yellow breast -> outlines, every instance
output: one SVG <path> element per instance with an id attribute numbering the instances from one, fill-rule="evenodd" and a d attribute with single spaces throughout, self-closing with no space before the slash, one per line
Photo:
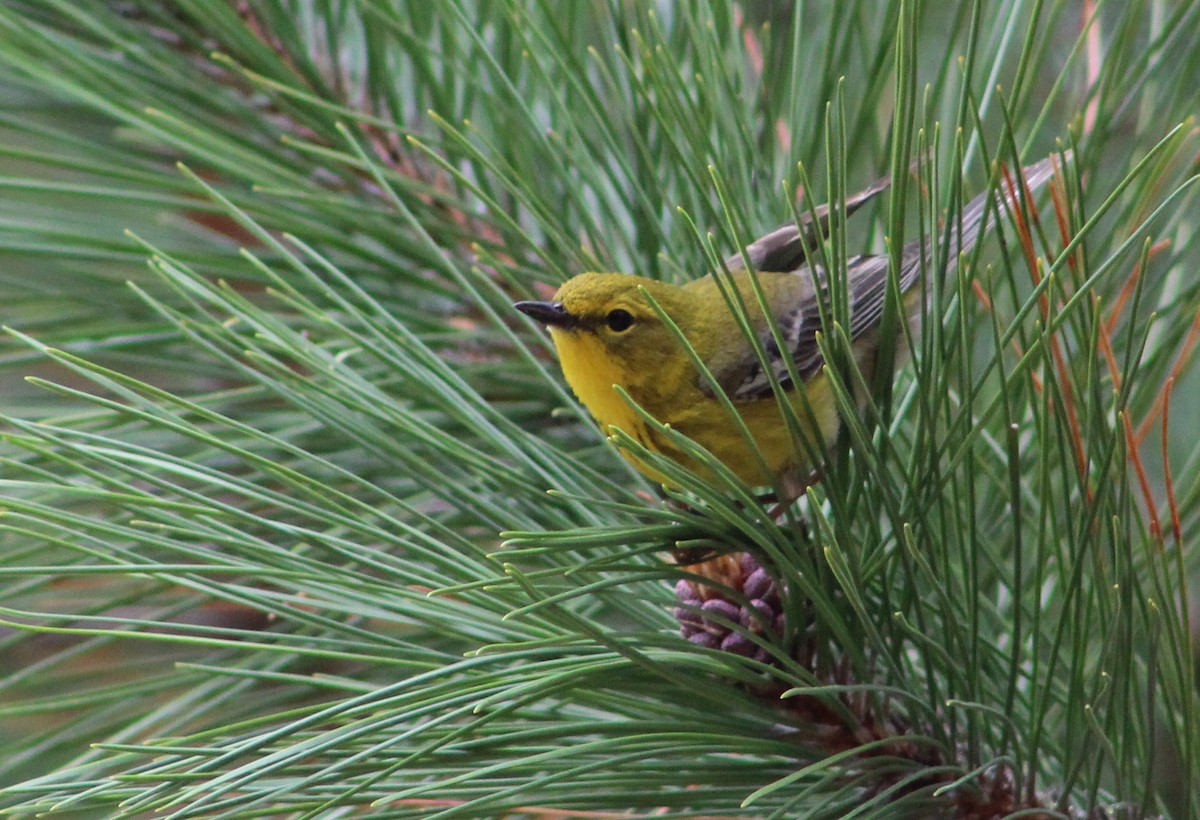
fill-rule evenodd
<path id="1" fill-rule="evenodd" d="M 605 431 L 610 426 L 615 426 L 636 437 L 644 426 L 628 404 L 612 386 L 617 385 L 625 386 L 626 380 L 616 362 L 609 357 L 594 334 L 551 328 L 551 335 L 558 352 L 563 372 L 571 389 Z"/>

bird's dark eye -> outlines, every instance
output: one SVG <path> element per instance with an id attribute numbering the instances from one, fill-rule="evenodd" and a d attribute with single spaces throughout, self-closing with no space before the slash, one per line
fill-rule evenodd
<path id="1" fill-rule="evenodd" d="M 607 314 L 605 318 L 605 322 L 608 328 L 615 332 L 622 332 L 630 328 L 634 323 L 634 317 L 627 311 L 623 309 L 614 309 Z"/>

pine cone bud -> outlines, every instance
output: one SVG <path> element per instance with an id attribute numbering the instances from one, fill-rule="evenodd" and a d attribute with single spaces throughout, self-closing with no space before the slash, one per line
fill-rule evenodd
<path id="1" fill-rule="evenodd" d="M 709 648 L 716 648 L 766 663 L 772 655 L 766 648 L 753 640 L 748 635 L 762 636 L 769 642 L 777 642 L 783 634 L 785 625 L 778 585 L 749 552 L 722 556 L 688 567 L 692 572 L 715 581 L 712 586 L 693 579 L 681 579 L 676 585 L 676 594 L 679 604 L 674 611 L 684 637 L 695 644 Z M 723 585 L 742 594 L 749 601 L 743 601 L 731 596 L 718 585 Z M 733 629 L 730 624 L 737 624 L 742 630 Z"/>

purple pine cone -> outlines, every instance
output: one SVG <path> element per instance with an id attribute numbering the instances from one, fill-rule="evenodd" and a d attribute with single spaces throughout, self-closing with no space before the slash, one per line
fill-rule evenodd
<path id="1" fill-rule="evenodd" d="M 679 605 L 673 610 L 683 637 L 698 646 L 717 648 L 744 657 L 769 662 L 773 654 L 749 636 L 758 634 L 768 641 L 777 640 L 786 632 L 779 586 L 749 552 L 737 555 L 725 555 L 688 568 L 716 583 L 710 586 L 699 580 L 682 579 L 675 584 L 675 591 Z M 738 591 L 747 599 L 730 600 L 716 585 L 721 584 Z M 731 628 L 734 623 L 741 629 Z"/>

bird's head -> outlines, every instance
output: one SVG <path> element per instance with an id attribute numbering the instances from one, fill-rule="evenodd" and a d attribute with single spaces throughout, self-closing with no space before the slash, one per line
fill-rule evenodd
<path id="1" fill-rule="evenodd" d="M 674 332 L 662 319 L 652 304 L 651 299 L 687 334 L 688 306 L 678 286 L 638 276 L 616 273 L 583 273 L 566 282 L 549 302 L 525 301 L 514 305 L 519 311 L 549 326 L 566 377 L 580 399 L 600 418 L 596 405 L 612 401 L 614 384 L 622 386 L 639 400 L 653 389 L 654 382 L 668 376 L 672 364 L 680 360 L 690 365 Z"/>

